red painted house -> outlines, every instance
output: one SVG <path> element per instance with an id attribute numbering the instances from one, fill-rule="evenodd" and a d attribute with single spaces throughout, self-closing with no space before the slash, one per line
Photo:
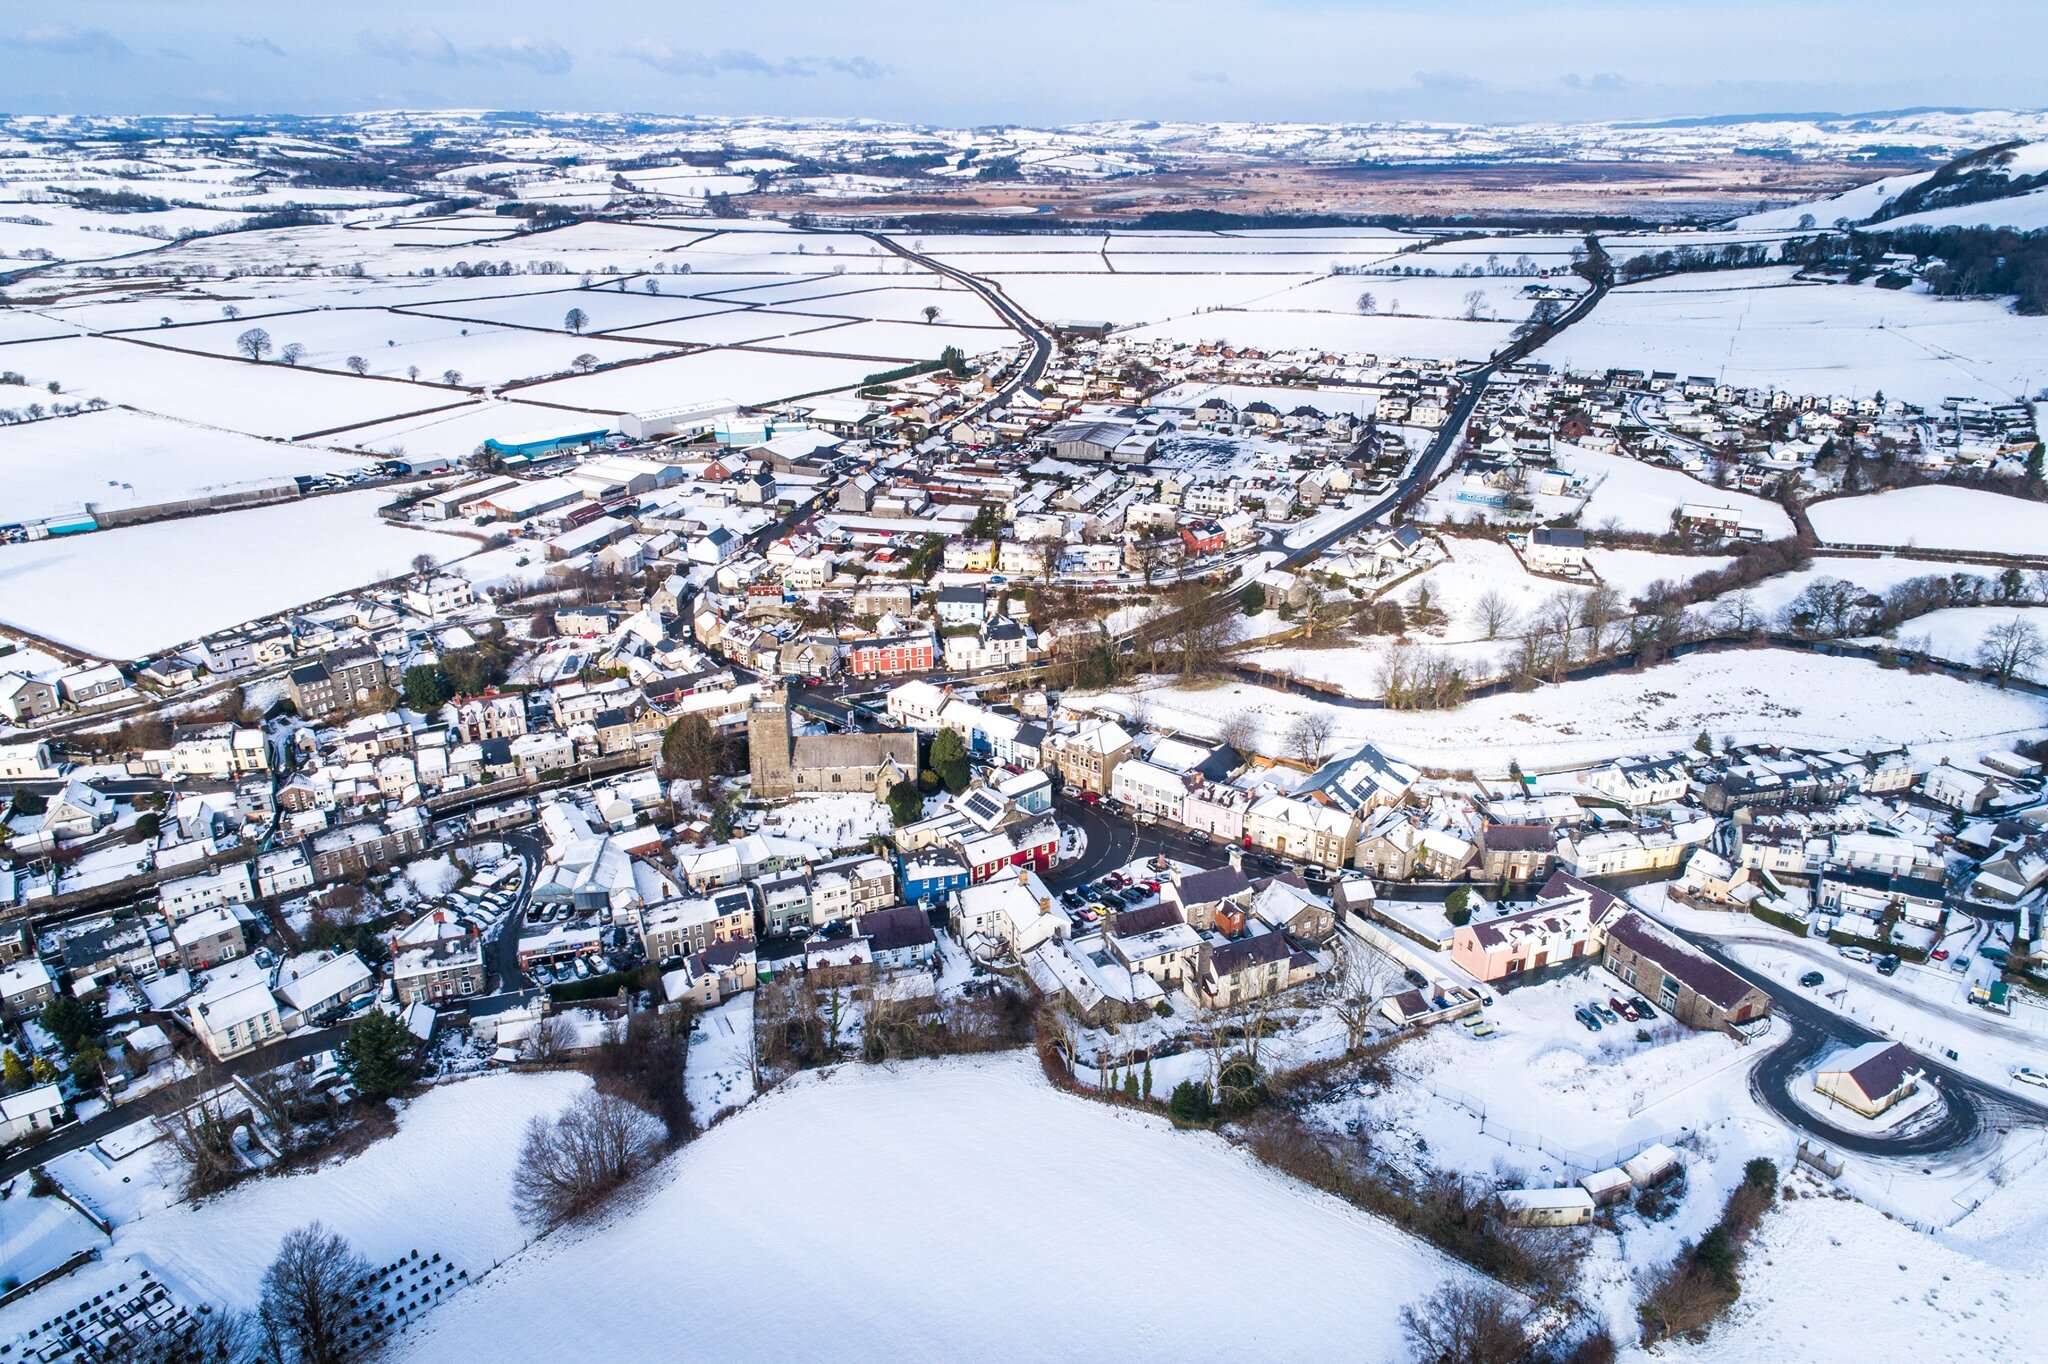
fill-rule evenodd
<path id="1" fill-rule="evenodd" d="M 1220 552 L 1225 546 L 1225 532 L 1219 524 L 1213 521 L 1203 521 L 1183 525 L 1179 531 L 1186 553 L 1190 557 Z"/>
<path id="2" fill-rule="evenodd" d="M 935 668 L 936 645 L 934 636 L 928 631 L 906 635 L 881 637 L 855 642 L 850 650 L 849 671 L 854 676 L 876 676 L 928 672 Z"/>
<path id="3" fill-rule="evenodd" d="M 1056 861 L 1059 836 L 1058 823 L 1049 815 L 997 829 L 987 834 L 965 840 L 960 845 L 960 852 L 969 865 L 971 881 L 979 885 L 1008 867 L 1021 866 L 1041 873 L 1050 870 Z"/>

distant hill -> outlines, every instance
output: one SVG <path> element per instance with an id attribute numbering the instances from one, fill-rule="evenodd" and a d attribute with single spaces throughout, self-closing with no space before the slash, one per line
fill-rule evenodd
<path id="1" fill-rule="evenodd" d="M 1770 229 L 1848 225 L 1874 230 L 1951 227 L 2004 227 L 2026 232 L 2048 228 L 2048 141 L 2029 142 L 2013 140 L 1967 153 L 1930 172 L 1885 177 L 1825 199 L 1737 218 L 1737 226 Z"/>

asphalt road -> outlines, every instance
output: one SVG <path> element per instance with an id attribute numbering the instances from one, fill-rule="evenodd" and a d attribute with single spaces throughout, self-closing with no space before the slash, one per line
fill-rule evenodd
<path id="1" fill-rule="evenodd" d="M 1021 388 L 1036 383 L 1049 363 L 1055 348 L 1054 338 L 1046 328 L 1010 300 L 998 286 L 905 247 L 880 232 L 863 232 L 864 236 L 891 252 L 955 282 L 974 293 L 1009 324 L 1029 340 L 1033 349 L 1024 366 L 1006 383 L 960 419 L 966 421 L 1003 405 Z"/>
<path id="2" fill-rule="evenodd" d="M 1816 1057 L 1832 1046 L 1854 1047 L 1883 1037 L 1808 998 L 1793 992 L 1730 957 L 1713 939 L 1673 929 L 1690 943 L 1771 996 L 1775 1016 L 1790 1032 L 1786 1041 L 1764 1053 L 1750 1072 L 1750 1088 L 1759 1101 L 1784 1121 L 1840 1150 L 1869 1155 L 1904 1157 L 1942 1154 L 1965 1147 L 1984 1136 L 2018 1127 L 2048 1124 L 2048 1110 L 1917 1053 L 1930 1083 L 1942 1094 L 1945 1111 L 1938 1120 L 1910 1127 L 1904 1135 L 1890 1136 L 1853 1132 L 1831 1124 L 1801 1105 L 1790 1093 Z"/>
<path id="3" fill-rule="evenodd" d="M 88 1120 L 63 1128 L 44 1141 L 9 1156 L 0 1166 L 0 1180 L 11 1179 L 31 1167 L 87 1145 L 142 1118 L 171 1110 L 176 1089 L 158 1089 L 126 1104 L 118 1105 Z M 345 1037 L 347 1024 L 297 1033 L 279 1042 L 225 1062 L 219 1067 L 225 1075 L 251 1076 L 334 1047 Z"/>

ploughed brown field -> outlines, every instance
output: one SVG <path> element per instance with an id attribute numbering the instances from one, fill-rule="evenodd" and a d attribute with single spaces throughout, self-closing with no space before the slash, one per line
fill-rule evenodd
<path id="1" fill-rule="evenodd" d="M 1035 213 L 1112 222 L 1156 211 L 1204 209 L 1250 214 L 1633 216 L 1657 220 L 1725 217 L 1757 208 L 1823 197 L 1880 176 L 1924 168 L 1904 163 L 1780 162 L 1746 158 L 1668 162 L 1501 164 L 1369 167 L 1315 165 L 1219 158 L 1210 164 L 1181 164 L 1146 175 L 1116 181 L 932 183 L 862 198 L 821 198 L 789 194 L 757 196 L 755 207 L 773 212 L 985 214 Z"/>

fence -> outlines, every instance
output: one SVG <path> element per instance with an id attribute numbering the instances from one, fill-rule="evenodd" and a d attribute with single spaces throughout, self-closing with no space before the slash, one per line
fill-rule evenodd
<path id="1" fill-rule="evenodd" d="M 1581 1174 L 1612 1168 L 1656 1144 L 1675 1145 L 1687 1135 L 1681 1130 L 1670 1130 L 1635 1140 L 1604 1152 L 1589 1152 L 1562 1144 L 1542 1133 L 1520 1130 L 1489 1119 L 1484 1100 L 1465 1091 L 1432 1080 L 1428 1081 L 1430 1092 L 1479 1118 L 1481 1132 L 1514 1147 L 1536 1151 L 1552 1157 Z"/>

